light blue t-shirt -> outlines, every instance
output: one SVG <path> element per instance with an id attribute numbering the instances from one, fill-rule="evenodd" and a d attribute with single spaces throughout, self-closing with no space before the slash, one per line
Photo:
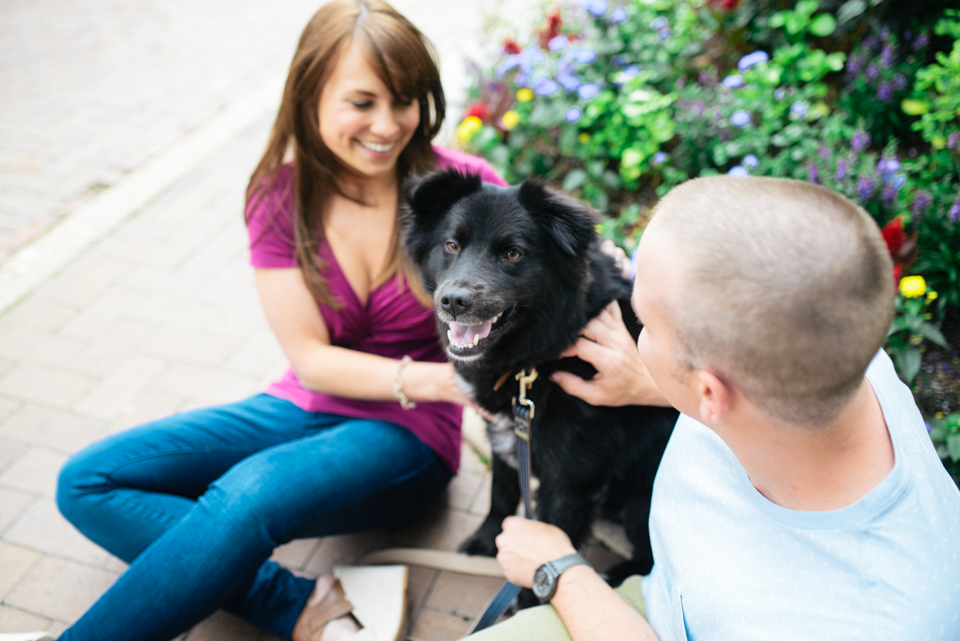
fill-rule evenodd
<path id="1" fill-rule="evenodd" d="M 960 492 L 940 463 L 909 389 L 898 380 L 889 357 L 881 351 L 870 365 L 866 375 L 880 403 L 894 449 L 895 463 L 889 475 L 856 503 L 841 509 L 817 512 L 794 511 L 772 503 L 755 489 L 733 453 L 713 431 L 682 414 L 664 455 L 654 485 L 650 523 L 655 566 L 642 585 L 650 623 L 663 641 L 747 640 L 951 639 L 960 640 Z"/>

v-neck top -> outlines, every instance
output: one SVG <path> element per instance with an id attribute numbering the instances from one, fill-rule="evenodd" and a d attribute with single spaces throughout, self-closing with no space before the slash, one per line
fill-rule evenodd
<path id="1" fill-rule="evenodd" d="M 399 360 L 406 355 L 420 362 L 444 362 L 446 358 L 438 337 L 433 311 L 418 300 L 402 277 L 392 277 L 370 291 L 367 304 L 363 305 L 345 276 L 328 242 L 324 238 L 317 251 L 324 267 L 322 272 L 330 292 L 342 304 L 339 309 L 318 305 L 333 345 Z M 404 411 L 396 400 L 374 401 L 346 398 L 304 389 L 291 366 L 282 378 L 268 387 L 265 393 L 289 401 L 306 411 L 330 413 L 355 418 L 389 421 L 408 429 L 436 453 L 454 473 L 458 469 L 460 449 L 462 408 L 456 404 L 418 402 L 416 408 Z M 298 266 L 295 250 L 292 215 L 294 198 L 292 164 L 281 167 L 268 193 L 256 199 L 255 205 L 247 211 L 251 266 L 259 268 L 293 268 Z M 434 151 L 438 168 L 451 168 L 479 174 L 484 181 L 503 186 L 507 184 L 486 161 L 464 153 L 435 146 Z"/>

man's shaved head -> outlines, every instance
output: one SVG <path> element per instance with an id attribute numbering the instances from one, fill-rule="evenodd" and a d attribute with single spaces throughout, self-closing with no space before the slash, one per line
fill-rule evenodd
<path id="1" fill-rule="evenodd" d="M 691 180 L 673 189 L 659 203 L 647 233 L 666 233 L 682 257 L 677 260 L 680 286 L 671 295 L 669 314 L 682 347 L 679 356 L 687 367 L 709 370 L 733 383 L 757 405 L 778 418 L 796 424 L 816 424 L 831 420 L 847 403 L 862 382 L 866 368 L 883 343 L 893 317 L 895 289 L 892 276 L 892 264 L 877 226 L 867 213 L 846 198 L 820 185 L 789 179 L 719 176 Z"/>

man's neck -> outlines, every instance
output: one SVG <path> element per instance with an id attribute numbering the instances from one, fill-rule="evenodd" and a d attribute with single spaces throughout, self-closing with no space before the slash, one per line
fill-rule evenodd
<path id="1" fill-rule="evenodd" d="M 879 403 L 869 383 L 865 379 L 852 401 L 831 425 L 816 427 L 802 427 L 772 423 L 768 417 L 748 410 L 735 430 L 721 428 L 716 431 L 731 448 L 746 471 L 753 485 L 772 502 L 790 509 L 808 511 L 819 511 L 837 509 L 853 504 L 872 489 L 887 476 L 894 464 L 894 451 Z"/>

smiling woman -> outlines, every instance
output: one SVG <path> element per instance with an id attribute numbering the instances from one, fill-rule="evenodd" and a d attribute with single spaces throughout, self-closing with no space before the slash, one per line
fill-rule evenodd
<path id="1" fill-rule="evenodd" d="M 269 143 L 249 183 L 245 213 L 258 292 L 267 320 L 293 367 L 262 394 L 232 404 L 180 414 L 109 437 L 72 457 L 61 472 L 57 498 L 62 513 L 85 535 L 131 566 L 61 640 L 167 641 L 221 607 L 268 632 L 293 641 L 391 640 L 401 639 L 405 569 L 341 568 L 316 580 L 295 576 L 269 559 L 275 547 L 291 540 L 390 527 L 412 518 L 439 496 L 458 467 L 463 395 L 441 347 L 432 310 L 415 291 L 420 279 L 399 248 L 398 200 L 402 183 L 412 171 L 425 172 L 439 166 L 476 174 L 502 185 L 504 181 L 482 160 L 430 145 L 444 117 L 444 98 L 430 45 L 416 27 L 380 0 L 336 0 L 318 10 L 300 38 Z"/>

